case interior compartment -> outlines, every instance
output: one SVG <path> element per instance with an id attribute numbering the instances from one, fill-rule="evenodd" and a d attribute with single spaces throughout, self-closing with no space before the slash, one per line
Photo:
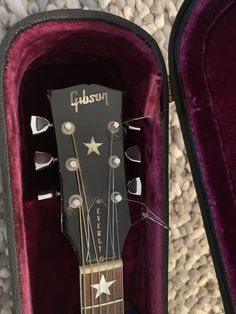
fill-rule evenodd
<path id="1" fill-rule="evenodd" d="M 30 115 L 38 115 L 51 119 L 50 107 L 47 97 L 47 90 L 81 84 L 95 83 L 126 91 L 125 115 L 127 119 L 147 115 L 151 116 L 143 122 L 142 134 L 138 139 L 144 157 L 142 165 L 143 199 L 158 217 L 163 218 L 163 141 L 161 111 L 162 77 L 157 59 L 150 47 L 140 38 L 129 30 L 114 24 L 109 24 L 102 21 L 61 19 L 38 23 L 22 31 L 12 42 L 8 51 L 4 73 L 5 108 L 11 184 L 13 199 L 13 209 L 17 256 L 19 267 L 21 298 L 24 314 L 39 313 L 78 313 L 79 306 L 79 275 L 77 258 L 71 246 L 61 233 L 60 226 L 60 199 L 54 199 L 38 202 L 36 198 L 38 190 L 46 188 L 58 189 L 58 168 L 54 167 L 38 174 L 34 172 L 33 155 L 35 150 L 47 151 L 55 155 L 57 150 L 53 130 L 37 137 L 32 137 L 30 130 Z M 123 256 L 125 271 L 125 296 L 139 308 L 141 314 L 147 313 L 152 314 L 163 312 L 163 228 L 150 221 L 143 221 L 132 227 L 129 234 Z M 138 208 L 132 208 L 133 220 L 137 214 Z"/>
<path id="2" fill-rule="evenodd" d="M 235 21 L 236 15 L 236 1 L 227 0 L 223 1 L 217 0 L 192 1 L 191 13 L 187 18 L 186 23 L 181 31 L 178 28 L 178 36 L 173 39 L 178 50 L 176 54 L 177 58 L 176 62 L 181 82 L 180 89 L 184 92 L 186 104 L 184 109 L 187 113 L 187 118 L 180 107 L 179 112 L 189 122 L 201 173 L 209 204 L 210 218 L 207 232 L 216 236 L 216 242 L 212 242 L 212 249 L 222 261 L 218 260 L 219 266 L 216 270 L 222 290 L 228 289 L 234 303 L 234 310 L 236 311 L 236 231 L 236 148 L 235 144 L 236 124 L 236 96 L 234 83 L 236 79 L 236 65 L 235 61 L 236 35 Z M 220 272 L 225 272 L 228 287 L 224 286 L 223 279 L 225 275 L 221 276 Z M 185 121 L 183 127 L 185 131 Z M 228 312 L 232 311 L 228 308 Z"/>

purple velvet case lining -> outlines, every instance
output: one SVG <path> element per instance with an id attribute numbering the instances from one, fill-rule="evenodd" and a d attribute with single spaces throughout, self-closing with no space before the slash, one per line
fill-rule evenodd
<path id="1" fill-rule="evenodd" d="M 200 1 L 190 1 L 189 5 L 185 4 L 185 17 L 180 17 L 174 26 L 175 30 L 172 34 L 172 43 L 170 49 L 170 62 L 172 70 L 174 95 L 190 160 L 201 206 L 206 229 L 211 247 L 225 307 L 226 314 L 236 312 L 236 227 L 236 175 L 236 95 L 234 83 L 236 78 L 236 61 L 235 57 L 236 47 L 236 2 L 231 0 L 202 0 Z"/>
<path id="2" fill-rule="evenodd" d="M 6 55 L 2 56 L 2 89 L 4 105 L 1 109 L 2 113 L 1 119 L 5 119 L 6 131 L 2 131 L 2 139 L 9 154 L 3 158 L 4 178 L 9 182 L 5 183 L 7 193 L 6 201 L 9 205 L 8 212 L 8 235 L 15 247 L 10 247 L 10 253 L 18 264 L 14 283 L 17 287 L 13 287 L 20 298 L 21 311 L 25 314 L 78 313 L 79 305 L 79 278 L 77 258 L 70 245 L 61 233 L 60 226 L 60 201 L 56 199 L 40 202 L 36 200 L 37 190 L 41 188 L 58 188 L 57 169 L 53 168 L 40 175 L 35 175 L 33 163 L 33 154 L 35 150 L 44 150 L 56 155 L 55 138 L 51 132 L 33 139 L 30 133 L 30 115 L 41 115 L 51 120 L 51 116 L 46 90 L 85 83 L 95 83 L 126 91 L 127 95 L 125 106 L 126 118 L 131 118 L 152 115 L 144 124 L 140 141 L 144 161 L 142 165 L 143 200 L 159 217 L 166 219 L 168 207 L 164 207 L 165 182 L 164 145 L 163 135 L 165 128 L 163 105 L 164 107 L 163 74 L 157 55 L 153 39 L 137 28 L 139 35 L 129 29 L 130 24 L 123 26 L 119 25 L 121 19 L 96 12 L 91 20 L 91 12 L 82 13 L 78 19 L 76 14 L 66 10 L 59 14 L 55 12 L 47 15 L 48 22 L 35 19 L 34 25 L 17 26 L 10 42 L 10 34 L 3 44 Z M 140 314 L 164 313 L 166 305 L 167 232 L 159 226 L 149 221 L 144 221 L 131 227 L 123 255 L 125 278 L 125 297 L 138 307 Z M 132 219 L 136 219 L 138 208 L 131 207 Z M 111 21 L 101 21 L 105 15 Z"/>

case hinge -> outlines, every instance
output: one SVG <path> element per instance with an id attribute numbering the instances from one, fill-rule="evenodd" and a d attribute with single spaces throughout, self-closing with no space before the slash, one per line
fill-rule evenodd
<path id="1" fill-rule="evenodd" d="M 171 82 L 170 75 L 168 75 L 168 87 L 169 99 L 169 103 L 173 102 L 174 100 L 172 88 Z"/>

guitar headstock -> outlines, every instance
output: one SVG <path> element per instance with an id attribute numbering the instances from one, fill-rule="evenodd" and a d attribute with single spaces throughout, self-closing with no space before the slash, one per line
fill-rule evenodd
<path id="1" fill-rule="evenodd" d="M 58 90 L 50 91 L 48 95 L 50 101 L 59 157 L 55 158 L 47 154 L 36 152 L 35 158 L 36 168 L 41 169 L 49 166 L 53 163 L 58 161 L 61 180 L 61 188 L 60 192 L 62 215 L 62 229 L 71 242 L 79 256 L 80 264 L 87 264 L 98 261 L 102 262 L 120 258 L 125 240 L 130 227 L 130 217 L 127 193 L 126 160 L 140 162 L 140 157 L 137 153 L 135 148 L 130 148 L 124 153 L 124 142 L 126 134 L 126 130 L 123 124 L 122 114 L 124 99 L 124 93 L 120 91 L 94 84 L 92 85 L 80 85 Z M 33 116 L 31 125 L 34 135 L 43 132 L 53 125 L 48 120 Z M 141 185 L 138 178 L 127 183 L 131 194 L 139 194 Z"/>

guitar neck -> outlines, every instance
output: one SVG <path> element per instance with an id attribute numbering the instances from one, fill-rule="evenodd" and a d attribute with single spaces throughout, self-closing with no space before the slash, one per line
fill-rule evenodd
<path id="1" fill-rule="evenodd" d="M 99 263 L 95 263 L 80 267 L 80 284 L 81 290 L 80 294 L 81 302 L 81 313 L 84 314 L 110 314 L 108 313 L 124 314 L 124 304 L 123 281 L 123 265 L 121 260 L 114 260 L 107 262 Z"/>
<path id="2" fill-rule="evenodd" d="M 49 92 L 54 128 L 57 141 L 59 168 L 60 168 L 62 209 L 62 229 L 78 254 L 80 269 L 80 284 L 81 314 L 124 314 L 123 264 L 120 258 L 130 227 L 130 212 L 128 196 L 126 172 L 127 162 L 130 158 L 125 153 L 125 144 L 128 134 L 128 127 L 123 121 L 124 92 L 95 84 L 82 84 L 61 89 L 54 90 Z M 33 118 L 33 129 L 48 126 L 48 120 Z M 54 159 L 49 156 L 44 164 L 50 164 Z M 42 166 L 39 160 L 37 167 Z M 36 125 L 35 121 L 41 122 Z"/>

